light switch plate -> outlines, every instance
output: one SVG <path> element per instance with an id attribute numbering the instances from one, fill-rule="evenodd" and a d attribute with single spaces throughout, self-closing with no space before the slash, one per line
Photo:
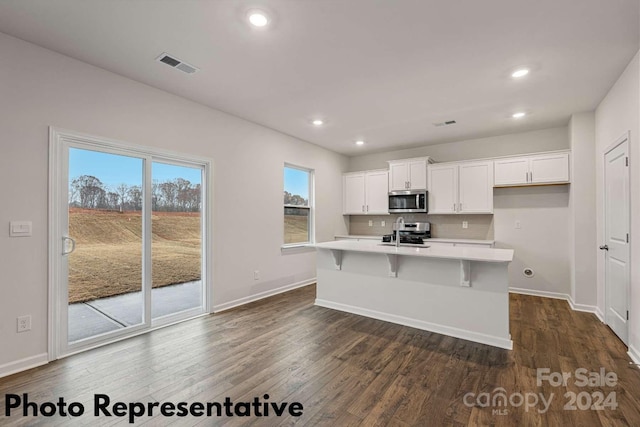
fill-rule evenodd
<path id="1" fill-rule="evenodd" d="M 515 229 L 520 229 L 522 228 L 521 223 L 521 221 L 520 220 L 516 220 L 515 223 Z"/>
<path id="2" fill-rule="evenodd" d="M 32 237 L 32 221 L 11 221 L 10 224 L 9 237 Z"/>
<path id="3" fill-rule="evenodd" d="M 368 226 L 371 227 L 373 226 L 373 221 L 371 220 L 368 221 Z"/>
<path id="4" fill-rule="evenodd" d="M 468 227 L 468 221 L 463 221 L 462 223 L 462 227 L 463 229 L 467 229 Z"/>
<path id="5" fill-rule="evenodd" d="M 381 221 L 381 226 L 384 227 L 386 226 L 386 221 L 382 220 L 384 221 Z"/>

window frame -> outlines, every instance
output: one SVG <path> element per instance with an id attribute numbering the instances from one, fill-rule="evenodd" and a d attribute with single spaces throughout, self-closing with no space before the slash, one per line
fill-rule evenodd
<path id="1" fill-rule="evenodd" d="M 293 169 L 308 173 L 308 206 L 293 205 L 283 204 L 282 218 L 283 230 L 282 236 L 283 242 L 281 246 L 283 249 L 290 248 L 302 247 L 315 243 L 315 237 L 315 173 L 314 169 L 290 163 L 285 162 L 283 168 L 283 195 L 285 190 L 286 192 L 284 174 L 286 169 Z M 308 209 L 308 225 L 307 229 L 308 235 L 308 240 L 304 242 L 286 243 L 284 241 L 285 236 L 284 223 L 285 215 L 283 210 L 287 208 Z"/>

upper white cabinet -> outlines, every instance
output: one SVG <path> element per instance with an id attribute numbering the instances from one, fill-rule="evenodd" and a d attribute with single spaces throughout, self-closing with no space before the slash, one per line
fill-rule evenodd
<path id="1" fill-rule="evenodd" d="M 493 213 L 493 161 L 480 161 L 478 162 L 466 162 L 429 165 L 428 172 L 429 214 L 488 214 Z"/>
<path id="2" fill-rule="evenodd" d="M 455 164 L 445 164 L 441 165 L 438 164 L 434 165 L 429 165 L 428 172 L 428 214 L 447 214 L 456 213 L 458 200 L 458 166 Z"/>
<path id="3" fill-rule="evenodd" d="M 554 153 L 497 159 L 494 162 L 495 173 L 494 180 L 494 186 L 540 185 L 547 184 L 569 183 L 570 179 L 569 164 L 569 152 L 561 152 L 559 153 Z"/>
<path id="4" fill-rule="evenodd" d="M 372 214 L 388 214 L 388 172 L 385 170 L 376 170 L 374 171 L 368 171 L 349 173 L 343 175 L 343 214 L 357 214 L 361 215 Z"/>
<path id="5" fill-rule="evenodd" d="M 432 162 L 429 157 L 418 158 L 388 161 L 389 165 L 389 191 L 414 190 L 427 190 L 427 165 Z"/>

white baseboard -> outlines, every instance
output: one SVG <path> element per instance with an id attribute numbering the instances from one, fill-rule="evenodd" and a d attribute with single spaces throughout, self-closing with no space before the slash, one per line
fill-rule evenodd
<path id="1" fill-rule="evenodd" d="M 597 307 L 595 313 L 596 315 L 602 323 L 606 323 L 605 317 L 603 312 Z"/>
<path id="2" fill-rule="evenodd" d="M 509 287 L 509 292 L 512 293 L 550 298 L 565 300 L 569 301 L 569 295 L 561 293 L 552 292 L 527 289 L 523 288 Z"/>
<path id="3" fill-rule="evenodd" d="M 632 361 L 640 368 L 640 351 L 632 346 L 630 345 L 629 344 L 628 350 L 628 354 Z"/>
<path id="4" fill-rule="evenodd" d="M 243 305 L 285 292 L 312 284 L 316 282 L 316 278 L 312 278 L 304 281 L 298 282 L 271 290 L 249 296 L 225 303 L 216 305 L 213 306 L 213 312 L 216 313 L 234 308 Z"/>
<path id="5" fill-rule="evenodd" d="M 578 311 L 591 313 L 596 314 L 597 307 L 595 306 L 586 305 L 582 304 L 576 304 L 571 296 L 572 295 L 568 295 L 568 301 L 570 305 L 570 306 L 574 311 Z"/>
<path id="6" fill-rule="evenodd" d="M 513 346 L 512 340 L 456 328 L 405 317 L 363 308 L 333 302 L 320 299 L 315 299 L 315 305 L 363 316 L 433 332 L 454 337 L 502 348 L 512 350 Z"/>
<path id="7" fill-rule="evenodd" d="M 595 306 L 580 304 L 575 303 L 571 295 L 567 294 L 545 291 L 532 290 L 528 289 L 520 288 L 510 287 L 508 292 L 514 293 L 535 296 L 557 299 L 566 300 L 569 304 L 571 309 L 575 311 L 586 312 L 594 314 L 602 321 L 604 321 L 602 316 L 597 307 Z"/>
<path id="8" fill-rule="evenodd" d="M 49 362 L 47 353 L 43 353 L 38 355 L 29 357 L 2 365 L 0 365 L 0 378 L 4 377 L 23 371 L 40 366 L 47 364 Z"/>

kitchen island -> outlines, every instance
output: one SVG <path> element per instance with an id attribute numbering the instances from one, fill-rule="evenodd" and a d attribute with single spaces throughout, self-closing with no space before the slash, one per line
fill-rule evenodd
<path id="1" fill-rule="evenodd" d="M 385 244 L 379 241 L 342 240 L 322 243 L 314 245 L 318 252 L 317 261 L 317 288 L 316 305 L 352 313 L 508 349 L 512 348 L 509 330 L 509 301 L 507 268 L 513 257 L 513 251 L 509 249 L 466 247 L 428 246 L 428 241 L 424 246 Z"/>

